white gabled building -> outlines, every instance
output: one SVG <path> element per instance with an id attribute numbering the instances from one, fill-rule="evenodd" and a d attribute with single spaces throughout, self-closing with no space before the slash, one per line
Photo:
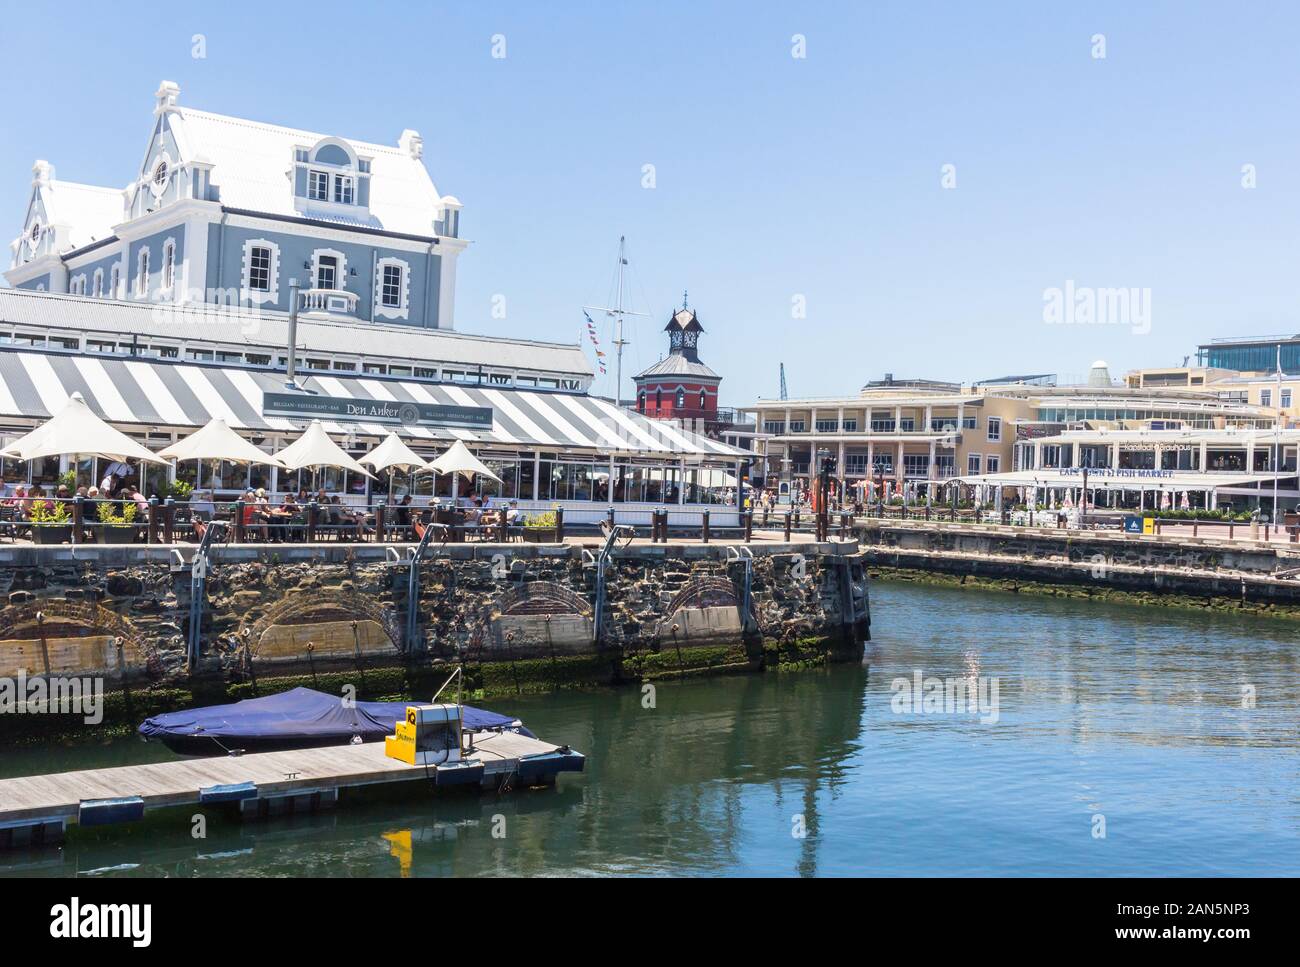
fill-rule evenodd
<path id="1" fill-rule="evenodd" d="M 157 91 L 152 122 L 138 170 L 123 188 L 90 186 L 58 180 L 50 163 L 37 160 L 23 226 L 11 245 L 11 265 L 4 277 L 16 288 L 151 303 L 222 303 L 287 312 L 290 277 L 301 281 L 300 308 L 315 317 L 453 329 L 456 265 L 467 244 L 460 236 L 460 202 L 439 194 L 423 162 L 423 141 L 415 131 L 403 131 L 394 144 L 381 145 L 182 107 L 178 85 L 165 80 Z"/>

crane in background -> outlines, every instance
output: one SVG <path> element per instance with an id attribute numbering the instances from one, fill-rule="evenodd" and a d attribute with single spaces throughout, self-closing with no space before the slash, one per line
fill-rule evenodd
<path id="1" fill-rule="evenodd" d="M 788 399 L 788 393 L 784 365 L 783 361 L 780 365 L 780 382 L 779 399 L 784 400 Z"/>

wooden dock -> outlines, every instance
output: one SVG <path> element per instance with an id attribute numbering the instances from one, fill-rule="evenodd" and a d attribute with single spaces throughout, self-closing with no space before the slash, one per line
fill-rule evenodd
<path id="1" fill-rule="evenodd" d="M 137 820 L 149 809 L 191 805 L 200 806 L 236 803 L 246 817 L 331 807 L 343 790 L 422 780 L 438 786 L 469 785 L 499 789 L 553 782 L 559 771 L 581 771 L 584 760 L 577 752 L 515 732 L 476 733 L 472 750 L 465 751 L 462 762 L 451 766 L 414 766 L 386 756 L 382 742 L 196 759 L 23 777 L 0 780 L 0 848 L 57 842 L 69 821 L 98 825 Z"/>

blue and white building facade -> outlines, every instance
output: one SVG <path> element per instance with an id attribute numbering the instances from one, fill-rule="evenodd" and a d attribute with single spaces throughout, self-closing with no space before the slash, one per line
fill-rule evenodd
<path id="1" fill-rule="evenodd" d="M 164 80 L 157 92 L 150 134 L 135 175 L 123 189 L 58 181 L 50 164 L 37 160 L 22 231 L 11 244 L 11 264 L 4 276 L 12 287 L 96 298 L 170 304 L 217 303 L 288 312 L 290 278 L 300 282 L 299 311 L 312 318 L 453 330 L 456 262 L 467 244 L 460 236 L 460 202 L 438 193 L 423 162 L 423 141 L 416 131 L 403 131 L 394 145 L 373 144 L 182 107 L 178 85 Z"/>

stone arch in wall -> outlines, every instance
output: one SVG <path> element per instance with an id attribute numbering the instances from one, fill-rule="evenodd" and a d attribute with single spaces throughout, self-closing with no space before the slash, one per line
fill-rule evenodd
<path id="1" fill-rule="evenodd" d="M 504 615 L 570 614 L 591 617 L 593 613 L 593 606 L 585 597 L 556 582 L 545 580 L 539 580 L 520 583 L 504 592 L 498 601 L 498 609 Z"/>
<path id="2" fill-rule="evenodd" d="M 578 653 L 589 649 L 592 641 L 594 613 L 593 604 L 583 596 L 556 582 L 540 580 L 521 583 L 506 590 L 498 600 L 496 610 L 490 622 L 489 633 L 490 648 L 515 656 L 523 656 L 562 653 Z"/>
<path id="3" fill-rule="evenodd" d="M 239 631 L 252 659 L 259 662 L 295 662 L 312 658 L 325 660 L 374 656 L 391 656 L 401 652 L 401 621 L 393 609 L 355 591 L 312 590 L 290 593 L 269 608 L 255 620 L 245 622 Z"/>
<path id="4" fill-rule="evenodd" d="M 46 599 L 9 606 L 0 611 L 0 676 L 13 677 L 21 671 L 30 675 L 45 674 L 75 676 L 84 675 L 126 676 L 147 671 L 151 654 L 138 630 L 129 619 L 93 601 Z"/>
<path id="5" fill-rule="evenodd" d="M 743 632 L 739 611 L 740 601 L 731 578 L 719 575 L 699 575 L 692 578 L 670 601 L 656 629 L 661 639 L 684 641 L 692 639 L 737 639 Z M 756 618 L 751 600 L 751 618 Z"/>

